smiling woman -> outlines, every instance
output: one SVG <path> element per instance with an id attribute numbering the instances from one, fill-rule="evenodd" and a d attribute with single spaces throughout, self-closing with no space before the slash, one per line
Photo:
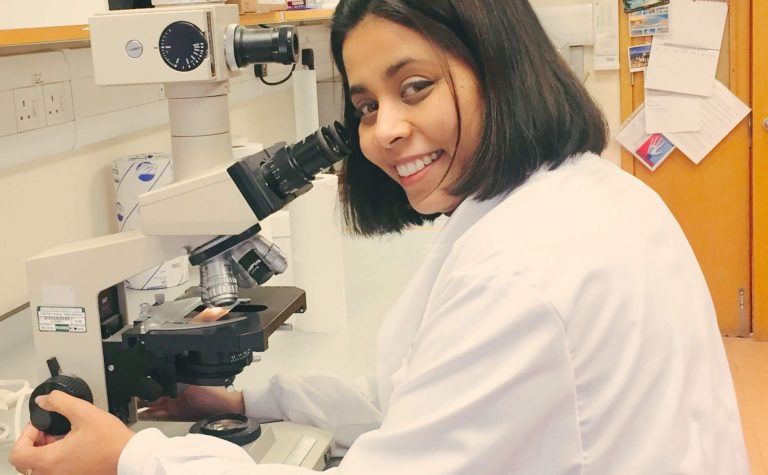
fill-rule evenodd
<path id="1" fill-rule="evenodd" d="M 350 86 L 350 100 L 355 108 L 355 120 L 359 121 L 359 147 L 364 156 L 401 186 L 412 209 L 423 215 L 452 212 L 461 200 L 450 192 L 477 150 L 483 125 L 483 98 L 474 73 L 469 66 L 453 56 L 441 52 L 422 36 L 408 28 L 370 15 L 348 34 L 343 51 L 345 69 Z"/>
<path id="2" fill-rule="evenodd" d="M 377 338 L 376 374 L 351 383 L 323 372 L 298 379 L 276 375 L 268 386 L 226 396 L 197 389 L 162 403 L 166 412 L 228 408 L 260 419 L 283 419 L 328 429 L 345 456 L 333 473 L 340 475 L 414 474 L 445 475 L 486 474 L 746 474 L 748 467 L 733 386 L 707 285 L 685 235 L 657 193 L 599 156 L 607 141 L 604 118 L 548 40 L 529 3 L 522 0 L 340 0 L 332 23 L 332 49 L 345 86 L 345 120 L 354 153 L 344 164 L 340 196 L 351 231 L 366 235 L 396 232 L 441 214 L 451 214 L 425 259 L 387 315 Z M 246 452 L 223 442 L 200 436 L 169 438 L 157 431 L 144 430 L 129 438 L 105 416 L 66 405 L 63 398 L 51 407 L 83 412 L 73 438 L 34 448 L 34 431 L 18 444 L 13 457 L 18 467 L 117 466 L 120 474 L 182 475 L 192 473 L 295 475 L 307 472 L 295 467 L 253 464 Z M 90 442 L 95 435 L 105 440 L 81 449 L 77 440 Z"/>
<path id="3" fill-rule="evenodd" d="M 341 198 L 351 230 L 364 236 L 399 231 L 410 224 L 419 224 L 450 211 L 469 195 L 485 200 L 512 191 L 544 163 L 554 169 L 568 157 L 585 152 L 601 153 L 606 143 L 606 126 L 602 114 L 551 44 L 527 2 L 490 3 L 482 8 L 466 2 L 380 2 L 344 2 L 337 10 L 332 33 L 332 49 L 348 93 L 345 112 L 346 126 L 359 144 L 356 156 L 344 164 L 341 183 Z M 425 166 L 438 158 L 433 166 Z"/>

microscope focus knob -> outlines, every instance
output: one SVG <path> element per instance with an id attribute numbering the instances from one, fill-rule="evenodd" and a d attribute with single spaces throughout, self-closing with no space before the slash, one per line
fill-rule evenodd
<path id="1" fill-rule="evenodd" d="M 137 381 L 137 386 L 135 389 L 137 396 L 145 401 L 154 402 L 164 395 L 162 385 L 151 376 L 147 376 Z"/>
<path id="2" fill-rule="evenodd" d="M 51 435 L 58 436 L 64 435 L 70 431 L 71 427 L 70 421 L 60 414 L 56 412 L 46 411 L 34 402 L 37 396 L 50 394 L 53 390 L 58 390 L 92 403 L 93 397 L 89 387 L 81 378 L 59 374 L 48 379 L 35 388 L 31 395 L 29 400 L 30 422 L 39 430 Z"/>

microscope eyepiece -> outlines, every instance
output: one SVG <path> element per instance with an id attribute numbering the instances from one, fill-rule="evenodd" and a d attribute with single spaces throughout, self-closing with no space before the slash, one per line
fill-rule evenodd
<path id="1" fill-rule="evenodd" d="M 350 142 L 341 124 L 336 122 L 332 125 L 321 128 L 294 145 L 279 144 L 261 152 L 244 158 L 228 168 L 228 172 L 244 198 L 259 219 L 263 219 L 282 208 L 296 196 L 308 190 L 314 177 L 320 172 L 351 154 Z M 260 285 L 274 275 L 283 272 L 286 267 L 286 260 L 278 248 L 258 235 L 261 226 L 256 225 L 237 236 L 221 236 L 193 250 L 189 258 L 191 264 L 200 266 L 202 300 L 208 307 L 224 307 L 237 303 L 237 288 Z"/>
<path id="2" fill-rule="evenodd" d="M 341 156 L 342 159 L 351 154 L 351 145 L 342 124 L 338 122 L 334 122 L 331 126 L 322 127 L 319 130 L 323 137 L 323 143 L 327 145 L 331 150 L 332 153 Z"/>
<path id="3" fill-rule="evenodd" d="M 298 195 L 308 190 L 314 177 L 323 170 L 348 157 L 352 151 L 351 143 L 341 123 L 336 122 L 332 125 L 322 127 L 302 140 L 292 145 L 280 143 L 253 155 L 247 156 L 228 168 L 229 174 L 248 204 L 259 219 L 264 219 L 282 208 Z"/>
<path id="4" fill-rule="evenodd" d="M 251 64 L 264 63 L 271 63 L 292 64 L 296 63 L 299 55 L 299 41 L 296 27 L 291 25 L 280 26 L 273 28 L 247 27 L 239 25 L 234 25 L 227 31 L 227 49 L 231 49 L 232 57 L 238 68 L 244 67 Z"/>
<path id="5" fill-rule="evenodd" d="M 349 141 L 344 132 L 343 126 L 336 121 L 333 125 L 322 127 L 315 132 L 296 144 L 283 147 L 277 150 L 272 158 L 264 163 L 261 168 L 265 180 L 274 193 L 283 197 L 295 193 L 308 185 L 319 172 L 330 167 L 335 163 L 347 157 L 351 152 Z"/>

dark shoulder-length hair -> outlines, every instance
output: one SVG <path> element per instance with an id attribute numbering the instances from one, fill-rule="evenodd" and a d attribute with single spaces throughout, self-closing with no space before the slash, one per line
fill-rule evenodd
<path id="1" fill-rule="evenodd" d="M 359 146 L 359 119 L 349 97 L 349 84 L 341 50 L 347 35 L 367 15 L 373 15 L 411 29 L 468 65 L 478 78 L 485 105 L 482 133 L 474 158 L 466 164 L 457 183 L 450 190 L 453 195 L 485 200 L 510 192 L 524 182 L 531 173 L 545 165 L 552 169 L 563 163 L 568 157 L 588 152 L 600 154 L 607 144 L 606 123 L 600 110 L 552 44 L 527 0 L 341 0 L 332 19 L 331 46 L 335 62 L 342 76 L 344 91 L 344 121 L 353 146 L 353 154 L 345 162 L 340 173 L 340 195 L 345 221 L 353 234 L 375 235 L 401 231 L 409 225 L 421 224 L 437 216 L 423 216 L 411 208 L 402 187 L 363 156 Z"/>

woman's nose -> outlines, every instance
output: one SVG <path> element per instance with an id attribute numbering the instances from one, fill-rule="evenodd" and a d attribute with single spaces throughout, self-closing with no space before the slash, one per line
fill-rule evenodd
<path id="1" fill-rule="evenodd" d="M 412 131 L 412 127 L 406 115 L 402 109 L 396 105 L 386 105 L 380 104 L 377 112 L 377 116 L 375 134 L 378 145 L 384 148 L 391 148 L 398 144 L 402 139 L 409 137 Z"/>

